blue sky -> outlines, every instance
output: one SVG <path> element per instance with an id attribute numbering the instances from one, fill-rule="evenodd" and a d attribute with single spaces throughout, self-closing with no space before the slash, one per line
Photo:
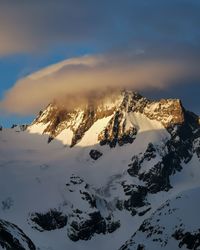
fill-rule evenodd
<path id="1" fill-rule="evenodd" d="M 165 84 L 161 87 L 161 82 L 152 83 L 157 78 L 146 79 L 141 92 L 151 98 L 174 97 L 181 98 L 186 108 L 200 114 L 200 103 L 199 99 L 200 89 L 200 76 L 198 66 L 200 62 L 200 31 L 199 27 L 200 19 L 200 2 L 196 0 L 153 0 L 149 1 L 143 0 L 94 1 L 90 0 L 81 1 L 63 0 L 24 1 L 14 2 L 2 0 L 0 4 L 0 105 L 0 124 L 7 127 L 15 123 L 29 123 L 36 114 L 30 109 L 29 113 L 16 112 L 15 106 L 19 106 L 20 111 L 20 105 L 30 105 L 26 102 L 13 102 L 13 97 L 31 95 L 34 82 L 21 83 L 20 79 L 39 69 L 66 59 L 87 55 L 92 56 L 99 62 L 99 55 L 103 60 L 103 66 L 107 69 L 112 69 L 111 82 L 113 82 L 120 67 L 126 72 L 126 68 L 135 70 L 136 78 L 143 79 L 140 75 L 151 74 L 148 69 L 157 62 L 158 68 L 158 76 Z M 36 82 L 34 86 L 42 86 L 34 93 L 37 100 L 37 93 L 44 92 L 44 99 L 46 97 L 42 82 Z M 169 73 L 174 76 L 170 78 L 162 73 L 163 68 L 158 65 L 167 65 Z M 75 76 L 80 74 L 80 64 L 73 68 L 74 73 L 73 78 L 76 82 Z M 101 63 L 91 69 L 97 72 L 103 72 Z M 16 88 L 16 82 L 20 83 L 22 94 Z M 127 85 L 133 88 L 139 85 L 135 81 L 132 85 Z M 106 78 L 106 73 L 102 77 L 102 87 Z M 98 79 L 94 83 L 94 87 L 99 87 Z M 70 68 L 64 68 L 65 72 L 71 73 Z M 74 88 L 72 94 L 76 95 L 78 89 Z M 66 89 L 70 87 L 70 83 L 66 83 Z M 174 65 L 174 70 L 168 66 Z M 80 89 L 84 92 L 84 85 Z M 91 70 L 91 75 L 95 73 Z"/>

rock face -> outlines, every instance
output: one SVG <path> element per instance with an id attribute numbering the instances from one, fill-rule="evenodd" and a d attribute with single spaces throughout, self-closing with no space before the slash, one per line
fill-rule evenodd
<path id="1" fill-rule="evenodd" d="M 24 233 L 19 227 L 9 222 L 2 220 L 0 220 L 0 247 L 1 245 L 2 249 L 11 250 L 36 250 L 36 248 L 33 243 Z"/>
<path id="2" fill-rule="evenodd" d="M 181 124 L 183 123 L 185 119 L 184 114 L 184 109 L 180 100 L 178 99 L 172 99 L 164 100 L 166 99 L 162 99 L 158 102 L 149 102 L 144 109 L 144 113 L 148 118 L 157 120 L 158 121 L 162 122 L 163 125 L 167 128 L 171 126 Z"/>
<path id="3" fill-rule="evenodd" d="M 123 210 L 124 209 L 130 212 L 132 216 L 135 216 L 137 213 L 139 216 L 141 215 L 139 211 L 138 213 L 138 209 L 143 207 L 142 213 L 144 214 L 148 211 L 150 210 L 149 204 L 146 198 L 147 194 L 147 190 L 146 187 L 138 185 L 130 184 L 126 183 L 126 181 L 123 181 L 120 183 L 123 189 L 124 195 L 125 196 L 124 199 L 121 199 L 117 200 L 116 206 L 119 210 Z"/>
<path id="4" fill-rule="evenodd" d="M 67 224 L 67 216 L 65 215 L 61 212 L 55 209 L 52 209 L 45 213 L 32 213 L 30 216 L 30 220 L 34 223 L 33 228 L 34 228 L 40 231 L 49 231 L 62 228 L 66 226 Z"/>
<path id="5" fill-rule="evenodd" d="M 64 130 L 69 128 L 73 134 L 71 141 L 71 147 L 75 146 L 83 137 L 86 132 L 90 129 L 95 122 L 103 118 L 110 117 L 110 120 L 104 130 L 100 131 L 98 137 L 100 145 L 109 145 L 114 148 L 117 144 L 121 146 L 125 144 L 133 142 L 137 133 L 137 128 L 129 124 L 127 118 L 127 114 L 132 113 L 139 113 L 147 117 L 152 120 L 155 120 L 162 123 L 165 128 L 169 129 L 176 125 L 180 125 L 185 123 L 187 114 L 182 105 L 180 100 L 176 99 L 162 99 L 159 101 L 151 101 L 134 92 L 129 91 L 125 91 L 115 97 L 115 101 L 108 103 L 103 99 L 98 106 L 96 104 L 90 103 L 82 108 L 77 108 L 73 110 L 67 110 L 66 106 L 56 102 L 51 103 L 44 111 L 40 113 L 33 123 L 32 126 L 36 124 L 41 124 L 44 126 L 43 133 L 49 134 L 49 143 Z M 196 119 L 198 123 L 198 117 L 196 116 Z"/>
<path id="6" fill-rule="evenodd" d="M 80 141 L 86 131 L 99 119 L 110 116 L 114 111 L 116 107 L 108 107 L 102 104 L 100 107 L 96 107 L 90 104 L 82 109 L 78 108 L 72 111 L 68 111 L 65 106 L 58 105 L 55 103 L 51 103 L 44 112 L 41 112 L 34 122 L 33 124 L 47 124 L 47 125 L 43 132 L 49 134 L 52 139 L 56 136 L 60 134 L 64 129 L 69 129 L 73 132 L 73 136 L 71 142 L 72 147 L 77 144 L 78 141 Z"/>
<path id="7" fill-rule="evenodd" d="M 181 171 L 183 163 L 188 163 L 191 159 L 195 151 L 199 158 L 199 139 L 200 128 L 197 121 L 197 117 L 190 112 L 184 111 L 184 120 L 182 124 L 177 124 L 175 125 L 171 124 L 168 128 L 171 138 L 164 143 L 162 147 L 156 148 L 151 142 L 148 146 L 144 154 L 135 156 L 132 158 L 132 162 L 129 165 L 128 173 L 132 176 L 137 177 L 141 180 L 145 182 L 147 188 L 150 193 L 156 193 L 160 191 L 167 191 L 172 188 L 170 181 L 170 177 L 176 173 Z M 147 171 L 143 170 L 144 166 L 148 164 L 151 165 L 153 161 L 153 166 Z"/>
<path id="8" fill-rule="evenodd" d="M 96 234 L 105 234 L 114 232 L 120 226 L 120 222 L 114 220 L 112 213 L 108 211 L 107 216 L 101 214 L 100 210 L 98 208 L 98 203 L 101 202 L 106 208 L 106 201 L 99 197 L 93 188 L 88 185 L 90 184 L 85 183 L 84 180 L 77 176 L 72 176 L 69 183 L 67 183 L 67 187 L 69 192 L 70 192 L 72 197 L 71 201 L 73 201 L 73 197 L 76 197 L 76 202 L 72 202 L 71 207 L 71 211 L 69 214 L 69 218 L 67 228 L 67 233 L 69 238 L 73 241 L 84 240 L 88 240 L 92 238 Z"/>
<path id="9" fill-rule="evenodd" d="M 121 146 L 127 143 L 132 143 L 134 140 L 137 133 L 137 129 L 136 128 L 131 126 L 127 128 L 126 125 L 126 120 L 125 115 L 123 112 L 117 111 L 111 119 L 108 124 L 106 128 L 99 134 L 98 138 L 100 142 L 100 145 L 104 145 L 108 144 L 111 148 L 116 146 L 117 144 L 120 146 Z"/>
<path id="10" fill-rule="evenodd" d="M 199 225 L 196 221 L 198 217 L 199 202 L 190 203 L 199 191 L 199 187 L 198 189 L 185 192 L 171 200 L 169 200 L 166 202 L 153 213 L 150 218 L 146 219 L 141 225 L 137 231 L 132 235 L 131 239 L 126 242 L 120 249 L 121 250 L 149 249 L 182 249 L 199 249 L 200 243 Z M 187 215 L 183 212 L 187 211 Z"/>
<path id="11" fill-rule="evenodd" d="M 83 220 L 78 219 L 80 220 L 77 223 L 74 219 L 71 223 L 69 228 L 68 229 L 68 234 L 69 238 L 73 241 L 84 240 L 89 240 L 96 234 L 105 234 L 114 232 L 116 229 L 120 227 L 120 225 L 119 221 L 114 222 L 112 218 L 111 217 L 105 218 L 104 219 L 100 213 L 101 212 L 95 212 L 88 214 L 88 218 Z"/>
<path id="12" fill-rule="evenodd" d="M 97 150 L 91 150 L 90 153 L 89 152 L 91 158 L 95 160 L 99 159 L 103 154 L 99 151 Z"/>
<path id="13" fill-rule="evenodd" d="M 177 230 L 176 230 L 172 236 L 178 241 L 179 241 L 179 248 L 186 247 L 188 249 L 199 249 L 200 247 L 200 230 L 199 228 L 197 232 L 184 232 L 184 230 L 179 230 L 181 229 Z"/>

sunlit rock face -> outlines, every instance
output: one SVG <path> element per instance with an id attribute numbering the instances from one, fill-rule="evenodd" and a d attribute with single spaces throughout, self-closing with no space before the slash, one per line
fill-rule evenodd
<path id="1" fill-rule="evenodd" d="M 65 130 L 71 131 L 69 142 L 71 147 L 75 146 L 83 137 L 88 130 L 98 121 L 104 118 L 109 118 L 107 124 L 102 131 L 99 131 L 98 140 L 101 145 L 109 145 L 114 148 L 117 144 L 121 146 L 122 145 L 133 142 L 137 133 L 137 126 L 134 125 L 129 118 L 129 114 L 136 113 L 144 115 L 148 118 L 160 122 L 165 128 L 169 129 L 176 125 L 180 125 L 186 122 L 188 114 L 183 107 L 180 100 L 176 99 L 169 99 L 157 101 L 152 101 L 145 98 L 135 92 L 129 91 L 123 91 L 112 99 L 108 101 L 108 98 L 103 99 L 98 102 L 98 104 L 90 102 L 83 107 L 78 107 L 73 110 L 68 110 L 67 105 L 55 101 L 48 105 L 48 107 L 43 112 L 42 111 L 29 128 L 30 131 L 34 131 L 34 129 L 37 125 L 41 127 L 40 133 L 49 134 L 49 142 L 50 142 Z M 198 117 L 193 117 L 196 121 L 197 123 Z"/>
<path id="2" fill-rule="evenodd" d="M 157 121 L 161 121 L 166 128 L 174 124 L 182 124 L 184 121 L 184 110 L 182 106 L 181 101 L 177 99 L 173 100 L 166 100 L 162 99 L 159 103 L 152 103 L 149 105 L 147 105 L 146 110 L 145 108 L 144 112 L 149 118 L 159 120 Z"/>

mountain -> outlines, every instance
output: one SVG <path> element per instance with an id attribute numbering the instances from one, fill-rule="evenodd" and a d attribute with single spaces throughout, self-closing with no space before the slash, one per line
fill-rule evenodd
<path id="1" fill-rule="evenodd" d="M 67 128 L 69 134 L 68 136 L 70 145 L 73 146 L 77 144 L 79 140 L 81 140 L 86 132 L 93 126 L 95 122 L 99 121 L 104 118 L 108 118 L 109 121 L 102 132 L 100 127 L 98 128 L 99 132 L 98 139 L 101 144 L 109 144 L 111 147 L 116 145 L 116 143 L 128 143 L 128 141 L 123 141 L 123 136 L 127 136 L 127 140 L 133 141 L 134 136 L 137 132 L 137 127 L 131 120 L 132 114 L 137 115 L 143 115 L 151 120 L 154 120 L 158 122 L 167 129 L 175 124 L 182 124 L 185 118 L 184 110 L 180 100 L 160 100 L 159 102 L 151 101 L 134 92 L 125 91 L 115 97 L 112 103 L 106 99 L 102 99 L 97 105 L 90 102 L 82 108 L 78 108 L 72 111 L 68 111 L 65 105 L 55 102 L 50 104 L 45 111 L 40 113 L 30 128 L 30 131 L 37 132 L 38 127 L 42 133 L 49 134 L 50 140 L 59 135 Z M 198 119 L 198 116 L 193 119 Z"/>
<path id="2" fill-rule="evenodd" d="M 180 100 L 174 99 L 150 100 L 133 91 L 124 91 L 118 94 L 107 96 L 98 101 L 89 100 L 86 104 L 69 109 L 66 102 L 54 101 L 48 105 L 46 109 L 40 112 L 31 125 L 27 126 L 15 126 L 11 129 L 3 128 L 0 132 L 0 165 L 1 173 L 0 178 L 1 196 L 0 221 L 5 221 L 20 228 L 36 249 L 45 250 L 83 249 L 110 250 L 122 250 L 189 249 L 200 249 L 200 224 L 199 213 L 200 203 L 198 197 L 200 186 L 200 121 L 198 116 L 184 108 Z M 10 249 L 2 238 L 0 232 L 0 245 L 6 249 Z M 17 233 L 13 232 L 13 237 L 19 237 Z M 33 249 L 27 246 L 23 249 Z"/>

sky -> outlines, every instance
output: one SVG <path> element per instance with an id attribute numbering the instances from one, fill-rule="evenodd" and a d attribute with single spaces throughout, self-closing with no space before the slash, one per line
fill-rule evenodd
<path id="1" fill-rule="evenodd" d="M 84 100 L 93 95 L 98 99 L 97 93 L 103 93 L 109 89 L 128 88 L 140 92 L 150 98 L 181 98 L 185 107 L 200 115 L 200 72 L 199 68 L 200 62 L 200 0 L 194 0 L 108 0 L 95 1 L 91 0 L 45 0 L 41 1 L 37 0 L 31 1 L 19 0 L 15 1 L 1 0 L 0 5 L 0 122 L 3 126 L 8 127 L 15 123 L 19 124 L 30 123 L 37 113 L 49 103 L 53 98 L 68 97 L 76 97 L 76 100 Z M 54 70 L 49 72 L 40 69 L 55 64 Z M 39 70 L 39 74 L 32 74 Z"/>

